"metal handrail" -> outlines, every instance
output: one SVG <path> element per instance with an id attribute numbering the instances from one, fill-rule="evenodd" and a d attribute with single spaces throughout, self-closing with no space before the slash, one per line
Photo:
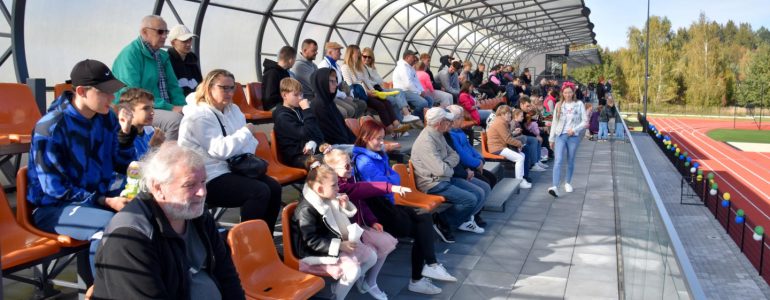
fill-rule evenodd
<path id="1" fill-rule="evenodd" d="M 664 204 L 647 168 L 643 160 L 640 152 L 630 133 L 627 129 L 628 127 L 622 117 L 623 129 L 630 142 L 637 160 L 639 162 L 643 175 L 653 197 L 655 204 L 666 230 L 666 232 L 671 242 L 671 246 L 676 257 L 676 261 L 680 268 L 690 295 L 692 299 L 707 299 L 700 283 L 697 277 L 687 254 Z"/>

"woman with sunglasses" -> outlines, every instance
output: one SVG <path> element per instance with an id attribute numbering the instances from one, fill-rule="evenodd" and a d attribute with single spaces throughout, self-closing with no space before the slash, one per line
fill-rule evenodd
<path id="1" fill-rule="evenodd" d="M 399 122 L 404 123 L 409 123 L 421 120 L 416 116 L 411 114 L 406 96 L 406 93 L 398 89 L 386 89 L 383 87 L 384 81 L 378 72 L 375 65 L 375 57 L 372 49 L 367 47 L 362 50 L 362 59 L 364 63 L 365 72 L 368 78 L 374 85 L 373 87 L 378 90 L 389 91 L 399 91 L 399 93 L 387 98 L 390 103 L 393 107 L 394 112 Z M 406 131 L 404 135 L 409 134 Z"/>
<path id="2" fill-rule="evenodd" d="M 374 88 L 375 84 L 366 73 L 360 48 L 356 45 L 349 45 L 345 52 L 344 63 L 340 67 L 344 81 L 354 88 L 358 89 L 364 92 L 365 99 L 369 108 L 374 109 L 377 113 L 382 123 L 386 125 L 386 131 L 394 134 L 394 138 L 399 136 L 399 133 L 409 130 L 410 126 L 402 126 L 399 120 L 396 118 L 394 110 L 388 99 L 380 99 L 375 95 L 376 89 Z"/>
<path id="3" fill-rule="evenodd" d="M 276 222 L 281 203 L 281 185 L 274 179 L 264 174 L 258 178 L 247 177 L 230 171 L 227 160 L 238 155 L 246 153 L 255 153 L 258 143 L 254 135 L 258 130 L 253 124 L 247 123 L 243 114 L 232 101 L 235 89 L 234 75 L 226 70 L 219 69 L 209 72 L 195 93 L 195 102 L 185 106 L 179 137 L 179 145 L 199 151 L 203 157 L 206 169 L 206 187 L 207 191 L 206 202 L 210 207 L 240 207 L 241 221 L 260 219 L 265 221 L 272 233 Z"/>

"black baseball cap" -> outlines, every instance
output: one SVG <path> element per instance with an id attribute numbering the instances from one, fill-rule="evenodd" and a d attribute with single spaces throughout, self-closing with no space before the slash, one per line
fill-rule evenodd
<path id="1" fill-rule="evenodd" d="M 105 93 L 114 93 L 127 85 L 115 78 L 110 69 L 103 63 L 96 60 L 87 59 L 77 63 L 73 68 L 70 76 L 73 87 L 84 86 L 92 86 Z"/>

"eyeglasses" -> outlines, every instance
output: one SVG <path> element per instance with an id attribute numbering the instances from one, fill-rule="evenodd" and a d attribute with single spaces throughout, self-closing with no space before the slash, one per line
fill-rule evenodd
<path id="1" fill-rule="evenodd" d="M 215 85 L 224 91 L 227 92 L 233 92 L 235 90 L 235 86 L 233 85 Z"/>
<path id="2" fill-rule="evenodd" d="M 160 36 L 166 35 L 170 33 L 170 30 L 166 29 L 158 29 L 149 27 L 145 27 L 146 29 L 150 29 L 155 31 L 158 35 L 162 35 Z"/>

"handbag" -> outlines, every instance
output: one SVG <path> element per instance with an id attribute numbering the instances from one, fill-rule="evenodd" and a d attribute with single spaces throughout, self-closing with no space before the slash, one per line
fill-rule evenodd
<path id="1" fill-rule="evenodd" d="M 260 178 L 266 174 L 268 163 L 264 160 L 251 153 L 243 153 L 231 157 L 226 160 L 228 167 L 232 173 L 246 177 L 256 179 Z M 227 136 L 224 126 L 216 113 L 212 111 L 219 122 L 223 136 Z"/>

